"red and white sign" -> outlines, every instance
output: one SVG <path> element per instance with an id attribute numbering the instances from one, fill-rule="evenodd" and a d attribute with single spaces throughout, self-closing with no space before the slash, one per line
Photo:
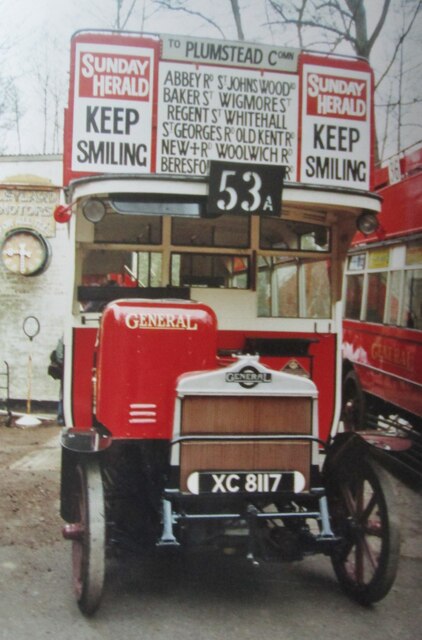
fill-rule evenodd
<path id="1" fill-rule="evenodd" d="M 364 71 L 306 64 L 303 68 L 302 89 L 302 133 L 300 182 L 356 188 L 364 190 L 368 189 L 370 184 L 371 136 L 371 74 Z"/>
<path id="2" fill-rule="evenodd" d="M 248 43 L 225 42 L 186 37 L 160 36 L 137 37 L 131 34 L 77 34 L 73 40 L 70 103 L 66 126 L 65 181 L 86 175 L 105 173 L 136 175 L 154 173 L 171 175 L 208 177 L 210 160 L 272 165 L 285 168 L 285 182 L 299 182 L 327 186 L 369 189 L 371 175 L 370 163 L 371 157 L 372 77 L 369 67 L 363 62 L 302 54 L 295 50 Z"/>
<path id="3" fill-rule="evenodd" d="M 82 42 L 76 44 L 73 124 L 72 137 L 72 170 L 76 172 L 137 173 L 151 173 L 154 79 L 154 70 L 155 66 L 154 49 L 135 46 L 119 46 L 107 44 Z"/>

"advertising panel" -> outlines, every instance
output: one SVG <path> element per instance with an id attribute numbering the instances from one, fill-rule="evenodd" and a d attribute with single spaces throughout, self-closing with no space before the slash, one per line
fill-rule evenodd
<path id="1" fill-rule="evenodd" d="M 325 59 L 323 66 L 307 62 L 301 65 L 301 54 L 298 50 L 266 45 L 163 35 L 140 37 L 130 34 L 78 34 L 73 41 L 70 97 L 65 154 L 65 180 L 95 174 L 150 174 L 209 177 L 211 161 L 267 165 L 282 167 L 285 181 L 366 189 L 370 183 L 371 97 L 371 74 L 360 66 L 354 70 L 354 62 Z"/>
<path id="2" fill-rule="evenodd" d="M 305 183 L 354 188 L 367 190 L 370 184 L 371 132 L 371 74 L 358 70 L 305 64 L 303 68 L 302 119 L 301 126 L 302 136 L 300 181 Z"/>
<path id="3" fill-rule="evenodd" d="M 76 45 L 72 159 L 72 171 L 78 172 L 147 173 L 151 171 L 154 76 L 154 49 L 144 47 L 126 46 L 83 42 Z"/>

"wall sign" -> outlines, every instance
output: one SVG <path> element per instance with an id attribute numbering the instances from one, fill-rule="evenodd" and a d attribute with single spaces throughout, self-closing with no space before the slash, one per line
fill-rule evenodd
<path id="1" fill-rule="evenodd" d="M 55 234 L 55 223 L 52 213 L 55 207 L 59 202 L 59 189 L 37 189 L 15 186 L 0 185 L 0 233 L 13 229 L 19 226 L 34 228 L 46 237 L 53 237 Z"/>

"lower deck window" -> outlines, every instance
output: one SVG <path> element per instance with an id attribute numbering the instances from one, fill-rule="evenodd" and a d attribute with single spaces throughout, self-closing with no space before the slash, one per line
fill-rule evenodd
<path id="1" fill-rule="evenodd" d="M 422 329 L 422 269 L 413 269 L 406 272 L 404 295 L 404 307 L 403 312 L 402 325 L 409 328 Z"/>
<path id="2" fill-rule="evenodd" d="M 366 254 L 357 254 L 349 257 L 346 277 L 345 306 L 344 312 L 345 318 L 422 330 L 422 243 L 420 239 L 406 244 L 402 243 L 389 247 L 384 247 L 368 250 Z"/>
<path id="3" fill-rule="evenodd" d="M 360 319 L 363 287 L 363 275 L 359 274 L 355 274 L 347 276 L 346 302 L 345 315 L 348 318 L 358 320 Z"/>
<path id="4" fill-rule="evenodd" d="M 331 303 L 329 262 L 325 260 L 317 260 L 268 256 L 260 256 L 258 263 L 258 277 L 257 281 L 258 297 L 258 315 L 262 317 L 282 317 L 329 318 L 331 314 Z"/>
<path id="5" fill-rule="evenodd" d="M 171 258 L 171 286 L 201 286 L 213 288 L 224 288 L 247 289 L 249 286 L 249 258 L 241 256 L 226 255 L 183 253 L 174 253 Z"/>

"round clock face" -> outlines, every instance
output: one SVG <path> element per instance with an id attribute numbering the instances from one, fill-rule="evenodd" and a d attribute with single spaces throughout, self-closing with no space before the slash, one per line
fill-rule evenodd
<path id="1" fill-rule="evenodd" d="M 33 230 L 21 228 L 10 231 L 6 236 L 1 249 L 1 255 L 4 265 L 10 272 L 26 276 L 36 275 L 42 272 L 46 267 L 48 263 L 50 253 L 48 244 L 41 234 Z"/>

